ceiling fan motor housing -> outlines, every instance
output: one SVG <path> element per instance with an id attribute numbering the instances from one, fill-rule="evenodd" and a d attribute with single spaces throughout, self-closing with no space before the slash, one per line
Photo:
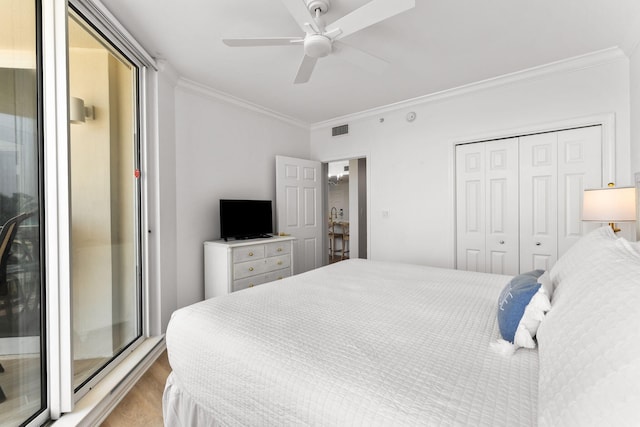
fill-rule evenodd
<path id="1" fill-rule="evenodd" d="M 327 37 L 323 35 L 317 34 L 313 34 L 306 37 L 304 43 L 304 51 L 307 56 L 315 58 L 319 58 L 327 56 L 332 50 L 332 45 L 331 40 Z"/>
<path id="2" fill-rule="evenodd" d="M 311 0 L 307 2 L 307 6 L 309 10 L 312 14 L 314 16 L 316 15 L 315 10 L 319 10 L 321 15 L 325 14 L 328 10 L 330 6 L 330 0 Z"/>

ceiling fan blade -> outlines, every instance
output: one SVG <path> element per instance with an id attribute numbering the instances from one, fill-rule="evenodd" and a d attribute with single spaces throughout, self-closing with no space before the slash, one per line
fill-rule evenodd
<path id="1" fill-rule="evenodd" d="M 269 46 L 288 45 L 295 45 L 304 41 L 304 40 L 299 37 L 273 37 L 269 38 L 265 37 L 263 38 L 242 38 L 226 39 L 222 39 L 222 42 L 228 46 L 235 47 Z"/>
<path id="2" fill-rule="evenodd" d="M 376 74 L 380 74 L 387 69 L 390 64 L 387 61 L 370 54 L 357 48 L 348 45 L 343 42 L 334 42 L 333 47 L 333 53 L 337 56 L 365 70 Z"/>
<path id="3" fill-rule="evenodd" d="M 305 55 L 300 66 L 294 82 L 296 84 L 304 83 L 308 82 L 318 59 Z"/>
<path id="4" fill-rule="evenodd" d="M 305 33 L 309 33 L 310 27 L 316 33 L 320 32 L 317 24 L 314 19 L 314 17 L 311 13 L 303 0 L 282 0 L 282 2 L 289 11 L 289 12 L 300 27 Z"/>
<path id="5" fill-rule="evenodd" d="M 415 0 L 373 0 L 368 3 L 332 23 L 326 27 L 325 31 L 328 32 L 338 29 L 342 31 L 333 39 L 337 40 L 405 11 L 415 7 Z"/>

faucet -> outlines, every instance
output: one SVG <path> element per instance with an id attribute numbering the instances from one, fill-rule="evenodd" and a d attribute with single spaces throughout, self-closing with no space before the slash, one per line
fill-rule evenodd
<path id="1" fill-rule="evenodd" d="M 332 207 L 331 209 L 330 218 L 334 218 L 337 219 L 337 211 L 336 207 Z"/>

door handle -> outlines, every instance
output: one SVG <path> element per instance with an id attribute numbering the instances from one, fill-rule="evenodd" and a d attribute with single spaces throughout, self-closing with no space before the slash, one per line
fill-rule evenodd
<path id="1" fill-rule="evenodd" d="M 541 246 L 541 242 L 536 242 L 535 245 L 537 246 Z"/>
<path id="2" fill-rule="evenodd" d="M 499 243 L 499 244 L 503 245 L 505 243 L 504 240 L 500 240 Z"/>

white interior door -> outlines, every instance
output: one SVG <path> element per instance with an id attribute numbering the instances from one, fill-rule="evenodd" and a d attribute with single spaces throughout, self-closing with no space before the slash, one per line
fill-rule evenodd
<path id="1" fill-rule="evenodd" d="M 321 162 L 281 156 L 276 156 L 276 202 L 277 232 L 292 235 L 298 239 L 294 242 L 294 275 L 322 266 L 323 244 L 322 187 Z"/>
<path id="2" fill-rule="evenodd" d="M 470 271 L 476 271 L 500 274 L 517 274 L 519 265 L 518 175 L 518 137 L 508 139 L 456 146 L 457 242 L 457 268 Z"/>
<path id="3" fill-rule="evenodd" d="M 602 187 L 602 134 L 601 125 L 583 128 L 567 130 L 558 132 L 558 239 L 558 257 L 562 256 L 582 235 L 602 225 L 600 223 L 582 222 L 582 206 L 583 194 L 585 189 Z"/>
<path id="4" fill-rule="evenodd" d="M 485 173 L 486 195 L 486 271 L 490 273 L 513 275 L 518 274 L 519 264 L 519 239 L 518 172 L 518 138 L 510 138 L 501 140 L 484 143 L 486 169 Z"/>
<path id="5" fill-rule="evenodd" d="M 460 145 L 456 147 L 456 187 L 457 229 L 457 268 L 461 270 L 485 272 L 485 211 L 484 144 L 474 144 Z"/>
<path id="6" fill-rule="evenodd" d="M 557 132 L 525 136 L 520 139 L 520 272 L 526 272 L 535 269 L 549 270 L 557 259 L 558 204 L 557 159 Z"/>

